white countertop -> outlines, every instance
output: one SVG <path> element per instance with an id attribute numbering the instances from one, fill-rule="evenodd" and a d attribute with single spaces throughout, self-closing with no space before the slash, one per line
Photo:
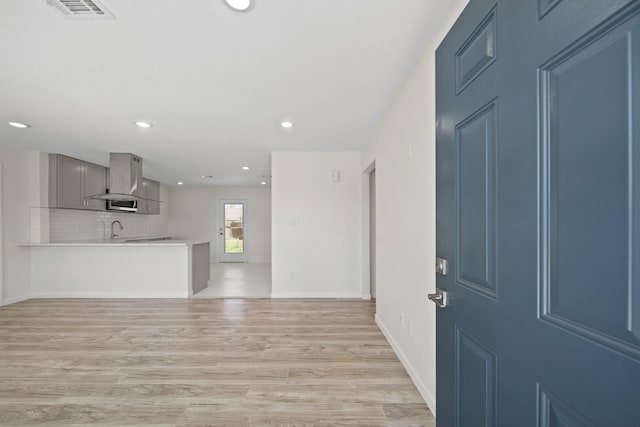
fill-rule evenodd
<path id="1" fill-rule="evenodd" d="M 133 237 L 112 239 L 81 241 L 52 242 L 40 243 L 31 243 L 29 242 L 20 244 L 17 246 L 40 247 L 76 247 L 80 246 L 87 247 L 140 247 L 151 246 L 155 247 L 166 246 L 189 246 L 197 244 L 210 243 L 206 241 L 201 241 L 173 239 L 167 236 L 143 236 L 141 237 Z"/>

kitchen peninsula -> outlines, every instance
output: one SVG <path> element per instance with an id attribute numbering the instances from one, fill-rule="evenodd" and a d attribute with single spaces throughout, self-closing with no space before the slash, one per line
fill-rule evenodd
<path id="1" fill-rule="evenodd" d="M 31 250 L 31 298 L 188 298 L 207 286 L 210 272 L 210 242 L 197 242 L 155 237 L 133 239 L 43 243 L 24 243 Z"/>

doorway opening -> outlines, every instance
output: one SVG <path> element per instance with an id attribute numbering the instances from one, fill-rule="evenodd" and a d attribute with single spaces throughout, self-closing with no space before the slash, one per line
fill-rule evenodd
<path id="1" fill-rule="evenodd" d="M 362 249 L 361 290 L 363 299 L 376 299 L 376 196 L 376 185 L 375 160 L 362 171 L 362 174 L 362 234 Z"/>
<path id="2" fill-rule="evenodd" d="M 3 239 L 2 214 L 2 174 L 3 176 L 2 170 L 3 166 L 0 162 L 0 306 L 4 305 L 5 301 L 4 297 L 3 266 L 3 260 L 4 258 L 2 253 L 4 245 Z"/>
<path id="3" fill-rule="evenodd" d="M 375 164 L 374 167 L 369 173 L 369 260 L 370 282 L 370 292 L 372 300 L 376 298 L 376 175 Z"/>
<path id="4" fill-rule="evenodd" d="M 215 243 L 216 253 L 211 268 L 210 280 L 208 287 L 194 295 L 195 298 L 271 298 L 271 262 L 263 255 L 265 235 L 270 229 L 270 220 L 265 221 L 264 217 L 270 208 L 269 204 L 262 203 L 258 197 L 251 199 L 217 199 L 216 217 L 217 234 Z M 254 201 L 251 211 L 254 216 L 251 222 L 253 226 L 249 229 L 249 200 Z M 252 239 L 249 230 L 254 234 Z"/>

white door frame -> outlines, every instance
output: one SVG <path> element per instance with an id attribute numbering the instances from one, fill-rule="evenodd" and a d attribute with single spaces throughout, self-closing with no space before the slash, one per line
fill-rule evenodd
<path id="1" fill-rule="evenodd" d="M 369 173 L 369 184 L 370 182 L 369 191 L 369 230 L 370 242 L 369 240 L 370 252 L 369 256 L 370 262 L 370 290 L 371 298 L 376 298 L 376 283 L 377 278 L 376 271 L 376 258 L 377 254 L 376 245 L 377 234 L 376 225 L 377 206 L 376 201 L 376 174 L 375 163 L 373 168 Z"/>
<path id="2" fill-rule="evenodd" d="M 3 200 L 2 187 L 3 167 L 3 163 L 0 162 L 0 306 L 5 305 L 4 294 L 4 267 L 3 269 L 4 261 L 4 251 L 3 228 L 3 219 L 2 214 Z"/>
<path id="3" fill-rule="evenodd" d="M 371 171 L 375 170 L 375 159 L 362 171 L 362 179 L 361 183 L 362 195 L 362 242 L 361 249 L 362 253 L 361 264 L 361 299 L 371 299 L 372 295 L 371 270 L 372 266 L 371 253 L 371 241 L 370 218 L 371 214 L 370 193 L 370 175 Z M 373 265 L 375 268 L 375 260 Z"/>
<path id="4" fill-rule="evenodd" d="M 218 199 L 217 205 L 217 243 L 216 247 L 217 259 L 218 262 L 248 262 L 248 241 L 247 237 L 249 236 L 248 227 L 248 199 Z M 243 204 L 243 254 L 226 253 L 225 250 L 224 227 L 224 208 L 225 204 Z"/>

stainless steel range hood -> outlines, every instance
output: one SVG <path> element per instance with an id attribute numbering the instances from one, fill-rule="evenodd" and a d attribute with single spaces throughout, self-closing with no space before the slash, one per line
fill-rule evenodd
<path id="1" fill-rule="evenodd" d="M 110 153 L 110 165 L 108 185 L 110 195 L 112 200 L 116 200 L 114 197 L 126 197 L 117 199 L 118 200 L 132 200 L 140 198 L 141 194 L 143 178 L 142 175 L 142 159 L 135 155 L 128 153 Z"/>
<path id="2" fill-rule="evenodd" d="M 93 195 L 88 198 L 94 199 L 119 201 L 148 200 L 141 196 L 141 192 L 143 183 L 142 172 L 142 158 L 130 153 L 110 153 L 110 163 L 108 179 L 108 189 L 106 193 Z"/>

